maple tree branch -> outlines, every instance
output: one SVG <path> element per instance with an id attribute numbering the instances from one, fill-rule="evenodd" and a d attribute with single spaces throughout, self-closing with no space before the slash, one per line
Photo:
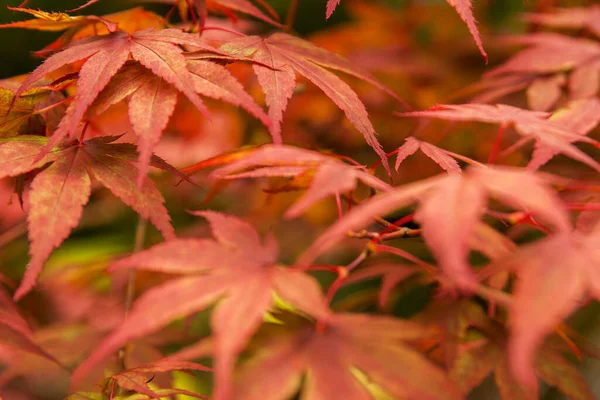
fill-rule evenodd
<path id="1" fill-rule="evenodd" d="M 390 230 L 402 228 L 401 224 L 407 223 L 412 221 L 407 219 L 406 222 L 402 222 L 406 218 L 410 218 L 414 214 L 410 214 L 392 223 L 380 217 L 374 217 L 375 222 L 384 228 L 388 229 L 388 233 Z M 341 195 L 340 197 L 346 201 L 348 205 L 348 213 L 353 206 L 362 204 L 354 200 L 351 196 Z"/>
<path id="2" fill-rule="evenodd" d="M 347 235 L 353 238 L 369 238 L 374 242 L 378 242 L 395 239 L 402 238 L 406 238 L 419 237 L 421 234 L 421 229 L 412 229 L 405 227 L 399 227 L 395 231 L 386 233 L 382 233 L 372 232 L 364 230 L 357 232 L 351 232 Z"/>

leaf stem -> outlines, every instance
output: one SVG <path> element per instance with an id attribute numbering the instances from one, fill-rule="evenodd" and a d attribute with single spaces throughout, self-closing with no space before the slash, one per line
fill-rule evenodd
<path id="1" fill-rule="evenodd" d="M 125 301 L 125 318 L 127 317 L 131 309 L 132 304 L 135 293 L 135 285 L 136 269 L 130 269 L 128 278 Z M 144 242 L 146 234 L 147 220 L 138 215 L 138 220 L 135 235 L 135 239 L 133 252 L 136 253 L 140 251 L 144 248 Z"/>
<path id="2" fill-rule="evenodd" d="M 294 22 L 297 14 L 299 4 L 299 0 L 292 0 L 289 7 L 286 21 L 285 30 L 289 32 L 293 29 Z"/>
<path id="3" fill-rule="evenodd" d="M 328 289 L 325 300 L 326 304 L 331 304 L 334 297 L 337 292 L 341 287 L 351 271 L 357 267 L 371 254 L 371 250 L 367 246 L 351 263 L 346 266 L 343 266 L 335 268 L 335 272 L 337 272 L 338 276 Z M 317 332 L 324 332 L 327 322 L 327 320 L 319 319 L 316 324 L 315 328 Z"/>
<path id="4" fill-rule="evenodd" d="M 70 96 L 72 97 L 68 97 L 56 103 L 50 105 L 44 108 L 34 111 L 33 115 L 34 114 L 41 114 L 45 112 L 49 111 L 65 103 L 74 99 L 74 96 Z"/>
<path id="5" fill-rule="evenodd" d="M 124 311 L 124 320 L 127 318 L 131 310 L 135 293 L 136 269 L 129 269 L 128 271 L 127 284 L 125 296 Z M 136 253 L 142 250 L 144 246 L 144 242 L 146 234 L 147 220 L 138 215 L 138 220 L 135 235 L 135 239 L 133 253 Z M 118 364 L 122 371 L 126 369 L 125 361 L 126 355 L 126 347 L 122 347 L 118 353 Z"/>
<path id="6" fill-rule="evenodd" d="M 338 216 L 338 219 L 342 219 L 343 217 L 343 212 L 342 208 L 341 199 L 339 192 L 336 192 L 335 195 L 336 204 Z"/>
<path id="7" fill-rule="evenodd" d="M 361 252 L 351 263 L 344 267 L 339 267 L 337 270 L 338 276 L 329 288 L 326 297 L 326 301 L 328 304 L 332 301 L 335 294 L 339 289 L 348 276 L 350 272 L 361 264 L 370 254 L 370 250 L 367 248 Z"/>
<path id="8" fill-rule="evenodd" d="M 400 249 L 391 246 L 376 244 L 373 247 L 374 251 L 379 252 L 383 252 L 396 255 L 407 260 L 412 262 L 419 266 L 429 274 L 433 276 L 438 276 L 438 271 L 436 267 L 418 258 L 404 250 Z"/>
<path id="9" fill-rule="evenodd" d="M 500 125 L 493 147 L 488 160 L 488 164 L 493 164 L 498 156 L 503 136 L 504 133 L 508 126 L 508 125 L 504 123 Z"/>

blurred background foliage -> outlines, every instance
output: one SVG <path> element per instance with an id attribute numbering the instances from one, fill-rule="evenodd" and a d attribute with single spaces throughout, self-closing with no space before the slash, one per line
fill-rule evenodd
<path id="1" fill-rule="evenodd" d="M 346 56 L 368 69 L 418 110 L 439 103 L 456 101 L 456 93 L 479 79 L 486 67 L 462 21 L 444 0 L 344 0 L 329 22 L 325 20 L 325 0 L 300 0 L 294 28 L 299 35 L 308 36 L 319 45 Z M 137 220 L 135 213 L 106 191 L 94 192 L 79 227 L 52 257 L 42 278 L 40 290 L 25 299 L 25 308 L 32 309 L 53 299 L 53 293 L 43 287 L 64 290 L 93 281 L 93 290 L 102 295 L 119 288 L 119 277 L 109 279 L 102 272 L 110 260 L 132 250 Z M 296 221 L 280 221 L 282 213 L 298 196 L 298 192 L 270 195 L 255 181 L 234 183 L 211 201 L 207 207 L 243 216 L 263 232 L 273 230 L 281 242 L 281 262 L 292 262 L 317 234 L 335 219 L 335 204 L 331 201 L 323 202 Z M 360 134 L 351 127 L 340 112 L 322 93 L 302 80 L 284 118 L 284 139 L 290 143 L 300 143 L 306 147 L 332 150 L 370 165 L 376 158 Z M 162 149 L 168 161 L 180 161 L 181 167 L 243 144 L 260 144 L 268 139 L 265 129 L 230 107 L 219 105 L 214 107 L 212 127 L 185 110 L 187 104 L 183 100 L 177 109 L 181 118 L 174 118 L 162 142 L 167 143 L 171 132 L 191 142 L 196 135 L 204 137 L 197 148 L 188 147 L 185 161 L 179 160 L 182 148 Z M 334 308 L 373 312 L 387 312 L 402 317 L 410 317 L 421 311 L 435 293 L 432 286 L 408 279 L 394 291 L 383 311 L 376 307 L 380 278 L 344 287 L 335 298 Z M 495 48 L 492 38 L 497 34 L 522 32 L 527 28 L 518 17 L 519 13 L 547 7 L 551 3 L 563 6 L 586 4 L 582 1 L 475 0 L 476 12 L 490 58 L 490 65 L 504 61 L 510 53 L 505 48 Z M 55 40 L 61 34 L 20 29 L 0 29 L 0 79 L 31 72 L 42 61 L 30 54 Z M 199 176 L 197 182 L 203 189 L 184 184 L 175 187 L 172 176 L 159 175 L 156 179 L 178 232 L 184 235 L 208 236 L 208 228 L 183 210 L 206 208 L 205 198 L 209 190 L 204 177 Z M 421 138 L 472 158 L 486 160 L 496 128 L 479 124 L 462 124 L 449 135 L 445 123 L 437 121 L 419 133 Z M 383 145 L 388 151 L 398 147 L 416 126 L 414 121 L 400 120 L 391 113 L 400 107 L 364 83 L 353 80 L 352 85 L 366 104 Z M 11 206 L 19 216 L 13 221 L 0 221 L 1 272 L 18 283 L 28 259 L 24 225 L 10 225 L 23 216 L 13 195 Z M 404 168 L 393 177 L 396 184 L 424 178 L 440 172 L 435 164 L 421 155 L 405 160 Z M 596 321 L 599 311 L 596 305 L 573 317 L 573 326 L 595 343 L 600 343 L 600 327 Z M 142 3 L 129 0 L 103 0 L 77 14 L 103 15 L 132 8 Z M 30 0 L 28 7 L 51 11 L 63 11 L 80 6 L 85 0 Z M 434 260 L 419 237 L 392 243 L 427 261 Z M 323 261 L 340 264 L 350 261 L 363 242 L 350 242 Z M 193 329 L 189 340 L 208 335 L 208 312 L 202 312 L 189 322 Z M 208 390 L 209 378 L 192 380 L 186 374 L 176 374 L 176 380 L 203 393 Z M 496 398 L 493 382 L 488 381 L 472 395 L 473 399 L 492 400 Z M 161 278 L 142 272 L 137 282 L 138 293 L 157 283 Z M 0 23 L 29 19 L 28 15 L 14 12 L 2 7 L 0 11 Z M 600 385 L 597 362 L 585 366 L 588 383 Z M 267 0 L 284 20 L 291 0 Z M 243 66 L 238 69 L 235 65 L 231 67 L 253 96 L 259 89 L 251 87 Z M 143 3 L 144 8 L 165 16 L 171 6 Z M 162 240 L 159 233 L 150 228 L 146 241 L 147 247 Z M 35 318 L 41 328 L 52 319 L 39 311 Z M 40 398 L 56 398 L 47 386 L 40 386 Z M 56 394 L 64 389 L 66 376 L 56 377 Z M 325 273 L 316 275 L 324 285 L 330 284 L 334 276 Z M 526 157 L 516 152 L 506 163 L 518 164 Z M 81 273 L 69 273 L 71 266 L 85 266 Z M 402 210 L 388 219 L 394 220 L 412 211 Z M 531 240 L 517 231 L 514 235 L 516 240 Z M 546 399 L 559 399 L 554 391 L 548 391 Z M 569 163 L 559 157 L 556 169 Z M 8 0 L 8 5 L 17 6 L 22 0 Z M 8 193 L 10 188 L 0 186 L 0 194 Z M 109 309 L 101 318 L 114 316 Z M 70 352 L 68 346 L 54 351 Z M 481 262 L 474 253 L 473 263 Z M 515 97 L 513 104 L 524 100 Z M 386 261 L 384 256 L 374 262 Z M 6 244 L 13 236 L 18 239 Z"/>
<path id="2" fill-rule="evenodd" d="M 30 52 L 41 48 L 58 37 L 60 33 L 40 32 L 21 29 L 0 30 L 0 39 L 3 61 L 0 65 L 0 79 L 27 73 L 37 66 L 41 60 L 31 57 Z M 345 11 L 347 1 L 343 1 L 340 7 L 328 21 L 325 20 L 324 12 L 326 0 L 301 0 L 299 7 L 295 25 L 297 32 L 304 35 L 317 31 L 330 28 L 336 24 L 348 21 L 350 17 Z M 477 2 L 483 13 L 478 13 L 480 20 L 496 30 L 505 30 L 514 24 L 514 16 L 528 6 L 521 0 L 488 0 L 484 2 Z M 128 9 L 142 4 L 133 0 L 103 0 L 73 15 L 82 14 L 102 15 Z M 31 0 L 27 6 L 31 8 L 37 8 L 47 11 L 63 11 L 75 8 L 83 4 L 84 0 Z M 412 3 L 437 4 L 444 4 L 446 0 L 422 0 L 418 1 L 404 0 L 379 0 L 379 2 L 393 8 L 401 10 L 409 7 Z M 29 18 L 29 16 L 0 7 L 0 24 Z M 268 0 L 275 10 L 284 17 L 290 4 L 290 0 Z M 163 15 L 167 13 L 170 7 L 166 5 L 143 3 L 144 8 L 151 10 Z M 22 0 L 7 0 L 5 5 L 16 6 L 20 4 Z M 436 24 L 437 20 L 433 19 L 429 23 Z"/>

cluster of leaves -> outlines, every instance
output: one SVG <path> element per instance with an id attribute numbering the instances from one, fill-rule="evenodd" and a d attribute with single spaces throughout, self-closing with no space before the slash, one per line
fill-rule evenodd
<path id="1" fill-rule="evenodd" d="M 34 398 L 40 375 L 52 376 L 53 385 L 42 379 L 43 393 L 71 399 L 144 399 L 148 398 L 289 399 L 300 393 L 307 399 L 464 399 L 492 374 L 502 399 L 536 399 L 550 385 L 573 399 L 596 398 L 572 358 L 595 353 L 574 343 L 580 336 L 565 324 L 566 318 L 600 295 L 600 213 L 596 129 L 600 121 L 600 36 L 598 7 L 560 9 L 527 15 L 528 22 L 550 29 L 577 29 L 581 37 L 546 31 L 499 39 L 501 43 L 527 46 L 504 63 L 491 69 L 466 92 L 477 94 L 465 104 L 439 104 L 417 112 L 358 62 L 291 33 L 298 1 L 292 0 L 286 26 L 264 0 L 156 0 L 179 10 L 181 25 L 139 7 L 103 17 L 40 11 L 19 6 L 8 9 L 36 17 L 0 27 L 66 32 L 37 54 L 46 60 L 27 76 L 0 81 L 0 194 L 11 184 L 27 219 L 10 208 L 0 211 L 0 251 L 28 233 L 29 260 L 22 278 L 9 263 L 11 251 L 2 252 L 0 283 L 0 362 L 6 367 L 0 375 L 0 395 Z M 70 251 L 68 238 L 76 227 L 95 229 L 118 216 L 111 199 L 102 197 L 101 185 L 138 214 L 134 250 L 119 248 L 81 260 L 59 260 Z M 343 151 L 352 145 L 338 144 L 341 154 L 317 150 L 319 141 L 301 132 L 327 97 L 325 109 L 341 117 L 326 119 L 326 133 L 361 134 L 376 161 L 369 168 Z M 457 134 L 451 124 L 440 130 L 430 119 L 475 123 L 486 155 L 440 144 L 445 135 Z M 228 110 L 215 99 L 241 109 L 258 121 L 247 121 L 249 135 L 225 149 L 214 145 L 230 135 L 218 119 Z M 392 125 L 414 125 L 394 151 L 386 152 L 372 121 L 382 113 Z M 411 288 L 434 290 L 437 295 L 412 306 L 415 313 L 400 316 L 391 307 Z M 469 0 L 447 0 L 465 22 L 487 64 L 487 58 Z M 173 198 L 193 216 L 192 229 L 172 223 L 164 198 Z M 413 160 L 419 149 L 444 172 L 419 180 Z M 265 35 L 243 26 L 238 12 L 276 29 Z M 381 277 L 372 297 L 363 300 L 353 286 Z M 144 250 L 147 220 L 161 233 L 163 241 Z M 181 184 L 161 187 L 149 174 L 151 167 L 164 171 L 156 180 L 179 179 Z M 203 147 L 216 146 L 203 157 L 195 157 L 194 139 Z M 205 193 L 204 186 L 212 187 L 203 202 L 185 202 L 188 197 Z M 342 1 L 328 0 L 325 13 L 328 19 Z M 241 197 L 261 204 L 253 217 Z M 192 384 L 183 385 L 180 371 L 191 371 Z M 267 188 L 258 189 L 246 179 L 267 180 Z M 371 16 L 379 9 L 356 1 Z M 404 248 L 406 243 L 424 243 L 426 249 Z M 223 14 L 235 23 L 213 19 L 212 13 Z M 181 169 L 190 153 L 198 162 Z M 352 88 L 337 72 L 355 79 Z M 499 125 L 486 140 L 487 125 Z M 193 328 L 204 318 L 205 332 Z M 380 107 L 369 116 L 366 105 Z M 91 0 L 73 12 L 98 2 Z M 385 108 L 403 109 L 395 115 Z"/>

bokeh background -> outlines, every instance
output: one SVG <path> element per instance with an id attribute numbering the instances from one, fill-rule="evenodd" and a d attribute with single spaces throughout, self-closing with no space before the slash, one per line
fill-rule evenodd
<path id="1" fill-rule="evenodd" d="M 490 65 L 486 67 L 465 26 L 445 0 L 344 0 L 329 21 L 325 20 L 325 0 L 300 0 L 294 30 L 321 46 L 347 56 L 359 65 L 370 70 L 416 109 L 423 109 L 437 103 L 465 101 L 460 92 L 478 80 L 486 69 L 505 61 L 513 50 L 495 45 L 493 38 L 502 34 L 522 33 L 529 29 L 519 17 L 520 12 L 546 8 L 551 1 L 495 0 L 475 0 L 475 10 L 490 58 Z M 93 282 L 101 293 L 116 285 L 101 272 L 111 259 L 132 249 L 137 216 L 107 192 L 95 192 L 79 227 L 53 256 L 48 265 L 47 287 L 57 289 Z M 246 216 L 263 232 L 273 229 L 281 240 L 283 261 L 291 261 L 335 216 L 335 205 L 329 202 L 314 208 L 302 220 L 278 223 L 282 212 L 298 195 L 282 194 L 275 197 L 267 196 L 254 181 L 238 184 L 216 197 L 208 206 Z M 314 148 L 327 149 L 348 155 L 368 165 L 377 160 L 360 135 L 353 129 L 329 100 L 305 82 L 300 81 L 300 89 L 292 100 L 284 119 L 284 139 Z M 187 164 L 243 144 L 258 144 L 269 140 L 265 130 L 232 108 L 217 106 L 212 127 L 206 127 L 200 119 L 191 117 L 171 123 L 163 141 L 180 134 L 191 141 L 195 136 L 203 137 Z M 28 73 L 42 61 L 30 54 L 55 40 L 61 34 L 20 29 L 0 29 L 0 79 Z M 364 83 L 348 79 L 366 104 L 384 147 L 389 151 L 399 146 L 415 127 L 415 123 L 393 117 L 392 113 L 402 108 Z M 481 135 L 496 132 L 494 127 L 462 125 L 448 136 L 445 123 L 435 123 L 420 136 L 443 147 L 479 160 L 485 160 L 490 150 L 491 140 L 481 140 Z M 206 226 L 199 227 L 183 210 L 207 207 L 204 201 L 209 190 L 180 185 L 175 189 L 171 177 L 158 176 L 156 180 L 167 199 L 167 205 L 179 232 L 207 234 Z M 404 317 L 415 315 L 433 296 L 432 287 L 407 284 L 395 296 L 387 312 Z M 0 271 L 17 280 L 27 263 L 27 241 L 23 231 L 18 231 L 10 245 L 0 248 Z M 336 299 L 337 307 L 375 311 L 373 304 L 380 282 L 371 282 L 342 289 Z M 573 317 L 571 323 L 594 345 L 600 344 L 599 306 L 595 303 Z M 396 183 L 424 178 L 439 172 L 436 165 L 423 157 L 415 157 L 407 160 L 402 171 L 394 177 Z M 79 13 L 102 15 L 131 8 L 142 4 L 129 0 L 102 0 Z M 80 6 L 85 0 L 30 0 L 28 7 L 52 11 L 62 11 Z M 587 380 L 600 395 L 600 363 L 592 359 L 583 364 Z M 488 379 L 470 398 L 477 400 L 494 400 L 498 398 L 492 380 Z M 402 247 L 424 259 L 432 259 L 419 238 L 402 241 Z M 58 377 L 54 386 L 40 385 L 39 399 L 52 399 L 65 387 Z M 200 337 L 208 333 L 208 313 L 202 313 L 192 323 L 194 334 Z M 0 6 L 0 24 L 30 18 Z M 284 20 L 290 0 L 268 0 Z M 206 389 L 208 379 L 191 383 L 187 375 L 181 374 L 176 378 L 198 390 Z M 55 272 L 76 265 L 86 265 L 88 275 Z M 144 4 L 145 8 L 163 16 L 171 9 L 168 5 Z M 25 300 L 29 306 L 43 303 L 47 298 L 42 290 Z M 161 148 L 166 159 L 176 164 L 178 149 Z M 156 283 L 156 278 L 141 274 L 139 290 Z M 215 127 L 230 134 L 225 138 L 210 139 L 209 134 Z M 562 6 L 574 6 L 589 3 L 576 0 L 552 2 Z M 353 257 L 340 251 L 331 262 L 341 263 Z M 160 241 L 160 235 L 150 229 L 146 245 Z M 554 390 L 545 390 L 543 399 L 556 400 L 561 398 Z M 42 327 L 52 317 L 39 312 L 35 317 Z M 519 164 L 527 155 L 515 154 L 509 163 Z M 4 229 L 22 218 L 21 214 L 8 224 L 0 220 L 0 227 Z M 560 159 L 555 168 L 569 167 L 568 161 Z M 524 104 L 523 96 L 513 98 L 511 104 Z M 332 278 L 325 274 L 319 277 L 324 284 L 330 283 Z M 5 5 L 17 6 L 21 0 L 10 0 Z M 240 79 L 246 76 L 242 68 L 237 74 Z M 358 246 L 349 245 L 347 251 L 355 251 Z M 270 27 L 259 25 L 266 32 Z"/>

